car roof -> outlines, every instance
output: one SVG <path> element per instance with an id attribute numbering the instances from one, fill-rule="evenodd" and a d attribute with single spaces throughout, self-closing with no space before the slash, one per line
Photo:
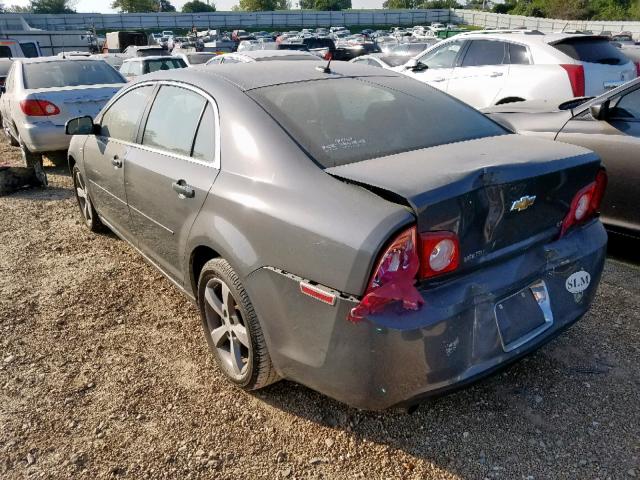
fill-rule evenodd
<path id="1" fill-rule="evenodd" d="M 278 57 L 295 56 L 306 55 L 315 56 L 309 52 L 294 50 L 284 50 L 250 50 L 239 52 L 234 53 L 233 55 L 245 56 L 245 57 L 253 59 L 272 57 Z"/>
<path id="2" fill-rule="evenodd" d="M 281 84 L 350 77 L 391 77 L 408 78 L 400 74 L 376 67 L 354 64 L 347 62 L 332 62 L 330 66 L 331 73 L 325 73 L 316 68 L 319 64 L 315 62 L 273 61 L 269 62 L 255 62 L 243 64 L 239 64 L 208 66 L 198 66 L 188 69 L 175 69 L 171 71 L 157 72 L 144 77 L 148 80 L 169 80 L 182 81 L 203 87 L 210 80 L 221 79 L 244 91 Z"/>
<path id="3" fill-rule="evenodd" d="M 519 42 L 524 43 L 537 43 L 552 44 L 570 38 L 594 38 L 605 39 L 605 37 L 593 34 L 569 33 L 553 33 L 545 34 L 536 30 L 526 30 L 507 30 L 502 32 L 498 30 L 475 31 L 459 34 L 449 39 L 490 39 Z"/>

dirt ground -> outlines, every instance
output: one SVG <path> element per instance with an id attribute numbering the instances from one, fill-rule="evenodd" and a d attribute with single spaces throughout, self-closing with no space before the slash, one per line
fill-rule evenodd
<path id="1" fill-rule="evenodd" d="M 590 313 L 566 333 L 510 369 L 462 391 L 421 405 L 412 415 L 400 412 L 362 413 L 286 380 L 254 394 L 243 393 L 223 381 L 207 349 L 196 308 L 129 246 L 112 235 L 93 235 L 82 225 L 66 170 L 48 167 L 50 188 L 26 190 L 0 199 L 0 477 L 4 479 L 203 478 L 530 479 L 624 479 L 640 477 L 640 266 L 609 259 L 596 301 Z M 0 143 L 0 162 L 19 163 L 18 151 Z"/>

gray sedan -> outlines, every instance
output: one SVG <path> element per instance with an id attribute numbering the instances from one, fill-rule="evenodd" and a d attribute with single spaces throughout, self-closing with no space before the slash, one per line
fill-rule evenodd
<path id="1" fill-rule="evenodd" d="M 74 135 L 68 157 L 84 222 L 92 231 L 107 227 L 126 240 L 200 307 L 204 334 L 222 372 L 237 386 L 249 390 L 263 387 L 286 377 L 360 408 L 381 409 L 439 393 L 474 380 L 534 350 L 580 318 L 592 303 L 603 267 L 607 236 L 596 214 L 606 178 L 597 156 L 585 149 L 513 135 L 472 108 L 424 84 L 387 70 L 338 62 L 329 68 L 312 62 L 269 62 L 159 72 L 135 81 L 115 97 L 96 118 L 78 118 L 68 123 L 67 132 Z"/>

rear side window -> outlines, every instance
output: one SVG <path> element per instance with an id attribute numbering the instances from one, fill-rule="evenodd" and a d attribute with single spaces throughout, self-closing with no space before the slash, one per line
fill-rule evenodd
<path id="1" fill-rule="evenodd" d="M 0 46 L 0 58 L 8 58 L 12 57 L 12 53 L 10 47 L 6 46 Z"/>
<path id="2" fill-rule="evenodd" d="M 104 115 L 101 121 L 101 135 L 107 137 L 129 142 L 135 141 L 138 129 L 138 125 L 151 94 L 154 88 L 153 86 L 144 86 L 132 90 L 126 93 L 117 100 L 113 104 Z"/>
<path id="3" fill-rule="evenodd" d="M 34 63 L 25 63 L 23 67 L 25 88 L 29 89 L 48 88 L 56 88 L 70 86 L 123 83 L 123 79 L 111 66 L 100 60 L 63 60 L 57 61 Z"/>
<path id="4" fill-rule="evenodd" d="M 504 134 L 505 130 L 478 112 L 446 95 L 424 85 L 415 91 L 415 81 L 408 79 L 390 79 L 390 88 L 352 78 L 326 80 L 277 85 L 246 92 L 265 108 L 317 163 L 326 168 L 428 147 L 489 136 Z M 415 94 L 404 93 L 402 89 Z"/>
<path id="5" fill-rule="evenodd" d="M 529 54 L 526 47 L 522 45 L 514 44 L 508 44 L 509 54 L 509 64 L 522 64 L 526 65 L 530 64 Z"/>
<path id="6" fill-rule="evenodd" d="M 212 106 L 208 104 L 200 122 L 193 149 L 192 157 L 204 161 L 213 162 L 215 158 L 215 120 Z"/>
<path id="7" fill-rule="evenodd" d="M 610 65 L 622 65 L 629 62 L 628 58 L 624 56 L 621 52 L 606 39 L 588 37 L 584 38 L 579 37 L 577 38 L 569 38 L 553 44 L 555 48 L 573 59 L 583 62 Z"/>
<path id="8" fill-rule="evenodd" d="M 172 86 L 162 86 L 151 108 L 144 132 L 142 144 L 184 156 L 190 156 L 197 127 L 206 103 L 205 99 L 200 95 L 190 90 Z"/>
<path id="9" fill-rule="evenodd" d="M 27 43 L 22 43 L 20 44 L 23 52 L 26 58 L 33 58 L 38 57 L 38 51 L 36 46 L 35 43 L 31 42 L 25 42 Z"/>
<path id="10" fill-rule="evenodd" d="M 505 42 L 483 40 L 472 40 L 464 58 L 462 63 L 462 67 L 471 66 L 500 65 L 505 63 Z"/>

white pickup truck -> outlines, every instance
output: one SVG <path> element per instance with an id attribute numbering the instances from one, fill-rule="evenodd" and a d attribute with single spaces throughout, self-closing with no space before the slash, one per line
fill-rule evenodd
<path id="1" fill-rule="evenodd" d="M 37 57 L 41 56 L 41 52 L 38 43 L 34 41 L 18 42 L 17 40 L 9 39 L 0 39 L 0 86 L 3 86 L 8 72 L 14 58 Z"/>

